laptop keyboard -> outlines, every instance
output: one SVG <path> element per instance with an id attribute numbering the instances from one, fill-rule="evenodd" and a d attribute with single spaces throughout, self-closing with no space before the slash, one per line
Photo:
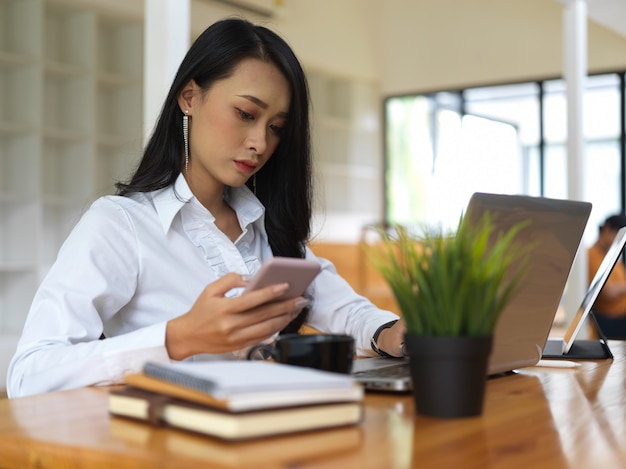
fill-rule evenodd
<path id="1" fill-rule="evenodd" d="M 401 363 L 380 368 L 361 371 L 353 374 L 356 378 L 366 378 L 370 377 L 385 378 L 405 378 L 410 376 L 410 372 L 409 363 L 407 362 L 405 363 Z"/>

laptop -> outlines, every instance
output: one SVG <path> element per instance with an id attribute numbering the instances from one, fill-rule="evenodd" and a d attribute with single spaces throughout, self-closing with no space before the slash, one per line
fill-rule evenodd
<path id="1" fill-rule="evenodd" d="M 591 209 L 591 203 L 520 195 L 476 193 L 470 198 L 465 215 L 469 221 L 481 219 L 485 212 L 489 212 L 497 230 L 508 230 L 519 223 L 531 221 L 517 234 L 517 242 L 532 244 L 533 248 L 527 272 L 517 291 L 503 311 L 494 332 L 494 343 L 488 367 L 488 375 L 495 375 L 534 365 L 540 360 L 572 266 L 584 232 Z M 352 375 L 369 390 L 400 391 L 412 390 L 407 358 L 394 359 L 377 357 L 354 360 Z"/>
<path id="2" fill-rule="evenodd" d="M 574 317 L 563 338 L 548 339 L 543 352 L 543 358 L 585 359 L 612 358 L 612 354 L 600 329 L 595 323 L 592 308 L 600 292 L 608 279 L 626 244 L 626 227 L 619 230 L 596 273 Z M 579 334 L 588 318 L 593 321 L 600 336 L 600 340 L 577 339 Z"/>

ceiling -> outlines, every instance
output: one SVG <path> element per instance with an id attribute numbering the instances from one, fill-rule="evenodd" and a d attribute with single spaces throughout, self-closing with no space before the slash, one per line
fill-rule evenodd
<path id="1" fill-rule="evenodd" d="M 590 19 L 623 36 L 626 37 L 626 0 L 587 0 L 587 14 Z"/>
<path id="2" fill-rule="evenodd" d="M 589 18 L 599 24 L 625 37 L 626 37 L 626 0 L 586 0 L 587 12 Z M 264 16 L 271 16 L 276 6 L 282 4 L 282 0 L 214 0 L 251 11 Z M 560 3 L 566 3 L 573 0 L 556 0 Z"/>

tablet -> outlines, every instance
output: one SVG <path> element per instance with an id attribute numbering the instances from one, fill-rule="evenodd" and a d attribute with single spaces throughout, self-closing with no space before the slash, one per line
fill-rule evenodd
<path id="1" fill-rule="evenodd" d="M 544 347 L 543 358 L 610 358 L 612 355 L 603 337 L 599 340 L 588 340 L 576 338 L 582 329 L 586 319 L 590 316 L 593 306 L 626 244 L 626 227 L 619 229 L 614 241 L 606 254 L 593 279 L 574 317 L 563 338 L 549 339 Z"/>
<path id="2" fill-rule="evenodd" d="M 626 228 L 622 228 L 618 232 L 613 243 L 607 252 L 593 279 L 573 320 L 564 337 L 564 354 L 567 354 L 570 350 L 587 317 L 591 311 L 594 303 L 618 260 L 620 255 L 623 250 L 626 243 Z"/>

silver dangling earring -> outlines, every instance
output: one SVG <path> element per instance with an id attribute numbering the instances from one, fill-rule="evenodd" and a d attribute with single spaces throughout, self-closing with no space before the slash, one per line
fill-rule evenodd
<path id="1" fill-rule="evenodd" d="M 183 136 L 184 142 L 185 164 L 185 173 L 188 174 L 189 156 L 189 121 L 188 110 L 185 110 L 183 117 Z"/>

